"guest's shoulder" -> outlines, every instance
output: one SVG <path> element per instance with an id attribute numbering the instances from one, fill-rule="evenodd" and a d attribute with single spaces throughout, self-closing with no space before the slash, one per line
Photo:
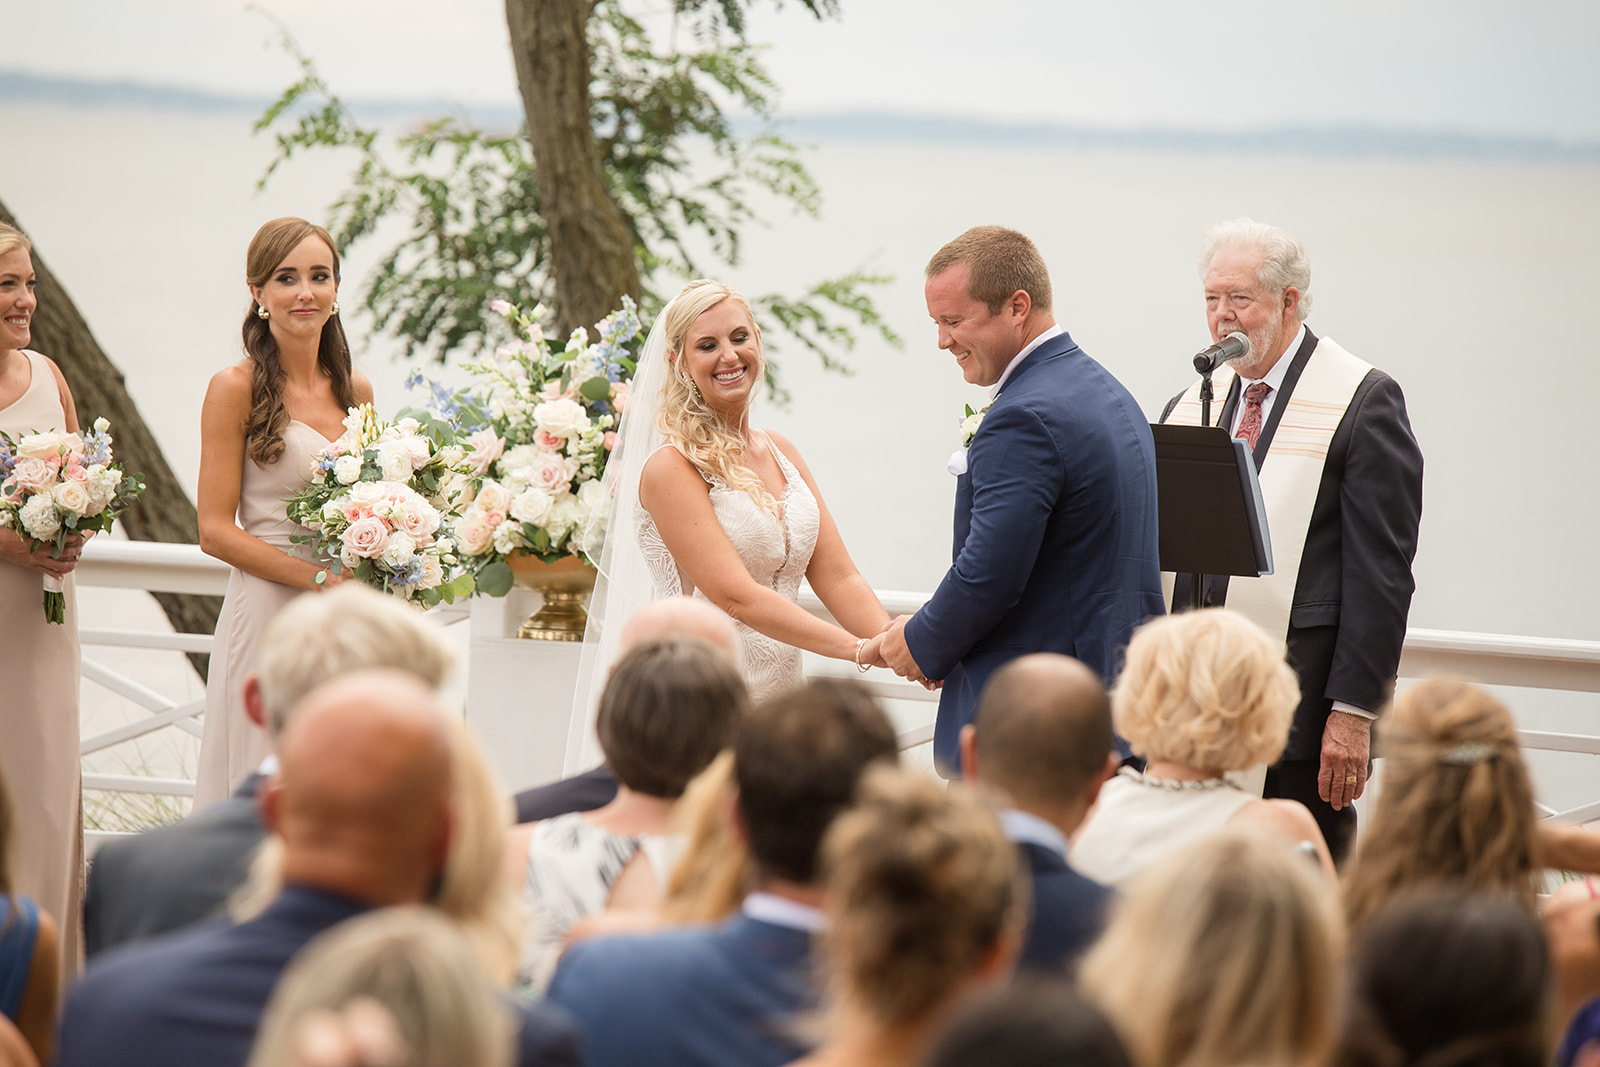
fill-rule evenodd
<path id="1" fill-rule="evenodd" d="M 618 934 L 580 942 L 571 946 L 561 958 L 551 984 L 550 997 L 559 1003 L 567 992 L 597 984 L 614 996 L 624 987 L 669 988 L 673 982 L 695 971 L 702 962 L 719 954 L 716 945 L 720 928 L 697 925 L 646 934 Z"/>

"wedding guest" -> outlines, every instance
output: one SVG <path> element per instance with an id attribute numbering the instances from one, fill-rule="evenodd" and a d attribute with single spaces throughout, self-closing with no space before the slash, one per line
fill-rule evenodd
<path id="1" fill-rule="evenodd" d="M 1523 902 L 1504 895 L 1453 887 L 1437 887 L 1396 897 L 1373 914 L 1352 945 L 1347 1010 L 1333 1064 L 1337 1067 L 1419 1067 L 1423 1065 L 1482 1065 L 1486 1067 L 1542 1067 L 1550 1063 L 1551 1043 L 1548 1032 L 1554 989 L 1548 951 L 1538 923 Z"/>
<path id="2" fill-rule="evenodd" d="M 248 1067 L 302 1067 L 314 1056 L 327 1056 L 329 1045 L 343 1052 L 343 1062 L 391 1067 L 508 1067 L 513 1061 L 513 1012 L 483 974 L 472 951 L 453 924 L 427 908 L 412 905 L 387 908 L 348 920 L 313 939 L 287 968 L 266 1009 Z"/>
<path id="3" fill-rule="evenodd" d="M 287 520 L 284 499 L 309 483 L 311 459 L 342 433 L 347 409 L 373 399 L 369 381 L 353 368 L 338 312 L 339 258 L 328 231 L 302 219 L 287 216 L 262 225 L 247 251 L 245 279 L 252 299 L 242 327 L 244 359 L 216 373 L 208 386 L 201 417 L 201 453 L 197 500 L 200 547 L 233 568 L 217 628 L 207 685 L 205 718 L 194 803 L 197 810 L 219 801 L 255 769 L 271 748 L 267 737 L 247 715 L 243 699 L 244 680 L 257 664 L 265 629 L 277 612 L 299 592 L 325 589 L 342 578 L 339 572 L 309 558 L 291 539 L 310 532 Z"/>
<path id="4" fill-rule="evenodd" d="M 377 907 L 422 902 L 431 896 L 442 874 L 452 835 L 451 735 L 436 694 L 415 677 L 396 671 L 363 671 L 344 676 L 313 691 L 294 711 L 281 739 L 279 770 L 260 801 L 267 824 L 282 843 L 283 888 L 266 912 L 239 925 L 207 924 L 124 949 L 97 961 L 69 997 L 61 1033 L 60 1067 L 118 1062 L 126 1065 L 204 1063 L 217 1067 L 245 1064 L 269 995 L 291 957 L 313 937 L 339 922 Z M 577 1063 L 577 1049 L 564 1022 L 546 1008 L 519 1011 L 521 1062 Z"/>
<path id="5" fill-rule="evenodd" d="M 1013 1067 L 1133 1067 L 1120 1038 L 1104 1014 L 1066 981 L 1020 980 L 965 1007 L 936 1039 L 924 1067 L 987 1067 L 998 1064 Z"/>
<path id="6" fill-rule="evenodd" d="M 698 638 L 725 652 L 739 670 L 741 653 L 739 636 L 732 619 L 703 599 L 679 595 L 651 601 L 629 615 L 622 627 L 617 653 L 619 658 L 644 643 L 679 638 Z M 533 822 L 576 811 L 590 811 L 609 803 L 616 797 L 617 781 L 609 768 L 602 763 L 594 769 L 518 793 L 515 798 L 517 824 Z M 615 661 L 608 670 L 615 671 Z"/>
<path id="7" fill-rule="evenodd" d="M 922 1062 L 938 1024 L 970 997 L 1009 978 L 1026 922 L 1027 883 L 995 814 L 971 791 L 947 790 L 920 772 L 888 768 L 874 771 L 865 779 L 855 808 L 839 817 L 824 845 L 827 923 L 823 935 L 830 1011 L 825 1042 L 801 1062 L 809 1067 L 911 1067 Z"/>
<path id="8" fill-rule="evenodd" d="M 745 679 L 754 700 L 795 687 L 803 681 L 801 650 L 862 664 L 861 649 L 890 621 L 874 592 L 856 568 L 810 472 L 796 447 L 780 434 L 753 426 L 750 413 L 765 371 L 760 333 L 744 295 L 718 282 L 701 280 L 688 283 L 658 316 L 644 346 L 608 470 L 618 471 L 618 494 L 602 567 L 608 577 L 606 593 L 590 616 L 592 638 L 602 641 L 596 660 L 603 665 L 615 656 L 602 631 L 607 620 L 648 599 L 693 594 L 711 602 L 737 620 Z M 575 695 L 574 725 L 588 736 L 603 675 L 597 672 Z M 812 615 L 796 602 L 804 578 L 839 624 Z"/>
<path id="9" fill-rule="evenodd" d="M 4 672 L 6 695 L 0 702 L 0 769 L 12 789 L 16 832 L 11 873 L 16 891 L 29 897 L 59 920 L 59 974 L 65 979 L 77 972 L 80 956 L 78 920 L 83 872 L 79 739 L 80 656 L 73 574 L 84 539 L 69 535 L 57 559 L 52 557 L 53 544 L 30 550 L 28 537 L 8 527 L 0 527 L 0 669 Z M 30 240 L 13 227 L 0 223 L 0 430 L 14 440 L 33 432 L 78 432 L 79 424 L 71 391 L 54 361 L 28 349 L 37 302 Z M 41 607 L 44 579 L 64 580 L 67 623 L 59 625 L 48 622 Z"/>
<path id="10" fill-rule="evenodd" d="M 717 1067 L 777 1067 L 803 1055 L 809 1043 L 799 1026 L 801 1015 L 816 1008 L 811 949 L 813 935 L 822 925 L 823 890 L 818 869 L 821 840 L 834 819 L 851 804 L 863 773 L 872 765 L 898 759 L 895 729 L 874 698 L 860 684 L 840 679 L 818 679 L 755 706 L 739 725 L 735 742 L 736 818 L 756 871 L 753 887 L 736 916 L 718 924 L 690 926 L 651 935 L 601 938 L 574 944 L 558 964 L 548 998 L 576 1016 L 590 1067 L 710 1065 Z"/>
<path id="11" fill-rule="evenodd" d="M 1039 249 L 1024 234 L 996 225 L 969 229 L 939 249 L 925 266 L 925 302 L 941 348 L 951 354 L 967 383 L 989 387 L 990 402 L 963 426 L 963 449 L 950 459 L 949 470 L 956 475 L 953 562 L 928 602 L 912 616 L 902 616 L 864 651 L 862 660 L 883 663 L 911 680 L 943 682 L 933 744 L 935 766 L 946 777 L 960 776 L 958 732 L 968 723 L 987 678 L 1005 662 L 1026 653 L 1048 651 L 1071 655 L 1108 683 L 1116 676 L 1122 648 L 1142 619 L 1164 613 L 1159 575 L 1154 444 L 1148 422 L 1127 388 L 1076 344 L 1054 317 L 1051 279 Z"/>
<path id="12" fill-rule="evenodd" d="M 1285 663 L 1283 646 L 1241 615 L 1225 609 L 1207 609 L 1156 619 L 1138 629 L 1128 647 L 1125 665 L 1113 695 L 1114 728 L 1146 762 L 1143 772 L 1125 766 L 1105 786 L 1073 846 L 1073 864 L 1085 875 L 1108 884 L 1119 884 L 1174 848 L 1230 827 L 1259 826 L 1313 849 L 1331 882 L 1333 865 L 1314 819 L 1299 801 L 1261 798 L 1244 786 L 1240 773 L 1271 763 L 1284 748 L 1299 695 L 1294 673 Z"/>
<path id="13" fill-rule="evenodd" d="M 40 1067 L 40 1062 L 15 1024 L 8 1018 L 0 1015 L 0 1067 Z"/>
<path id="14" fill-rule="evenodd" d="M 1079 975 L 1081 988 L 1103 1009 L 1117 1027 L 1137 1067 L 1235 1067 L 1240 1064 L 1272 1064 L 1278 1067 L 1319 1067 L 1332 1049 L 1342 949 L 1342 930 L 1332 889 L 1314 864 L 1279 837 L 1259 829 L 1224 831 L 1175 850 L 1130 882 L 1113 907 L 1106 932 L 1085 957 Z"/>
<path id="15" fill-rule="evenodd" d="M 1015 843 L 1032 881 L 1030 916 L 1019 968 L 1060 974 L 1099 934 L 1110 891 L 1070 867 L 1068 843 L 1120 761 L 1114 749 L 1109 699 L 1097 675 L 1075 660 L 1053 653 L 1035 653 L 1013 660 L 992 675 L 980 698 L 972 723 L 963 728 L 961 739 L 962 764 L 969 779 L 1004 794 L 1010 806 L 999 814 L 1008 838 Z"/>
<path id="16" fill-rule="evenodd" d="M 56 920 L 27 896 L 16 891 L 12 877 L 12 860 L 16 840 L 14 804 L 4 774 L 0 772 L 0 1021 L 10 1021 L 40 1064 L 50 1064 L 54 1054 L 60 979 L 59 936 Z"/>
<path id="17" fill-rule="evenodd" d="M 541 990 L 546 986 L 567 933 L 578 920 L 607 908 L 651 908 L 660 902 L 682 841 L 674 831 L 674 811 L 687 784 L 730 744 L 749 703 L 743 682 L 724 652 L 696 639 L 649 643 L 635 648 L 615 665 L 601 699 L 597 727 L 606 764 L 620 784 L 615 800 L 596 811 L 569 814 L 517 828 L 508 845 L 511 881 L 520 892 L 529 918 L 518 975 L 520 983 Z"/>
<path id="18" fill-rule="evenodd" d="M 84 901 L 85 944 L 91 959 L 106 949 L 187 925 L 220 912 L 228 898 L 245 884 L 251 862 L 266 834 L 256 797 L 272 774 L 270 758 L 247 777 L 230 797 L 179 822 L 101 846 L 90 869 Z M 275 749 L 293 710 L 307 693 L 328 681 L 354 671 L 387 667 L 408 671 L 434 690 L 443 685 L 457 664 L 454 649 L 438 626 L 398 600 L 352 582 L 326 594 L 296 597 L 266 626 L 257 667 L 243 681 L 242 698 L 249 719 L 264 730 Z"/>
<path id="19" fill-rule="evenodd" d="M 1344 904 L 1352 929 L 1361 927 L 1382 904 L 1402 891 L 1428 884 L 1455 884 L 1470 889 L 1506 893 L 1533 910 L 1537 861 L 1536 812 L 1529 773 L 1518 746 L 1515 723 L 1507 707 L 1480 687 L 1458 679 L 1430 678 L 1402 692 L 1379 726 L 1380 751 L 1384 754 L 1382 790 L 1345 877 Z"/>

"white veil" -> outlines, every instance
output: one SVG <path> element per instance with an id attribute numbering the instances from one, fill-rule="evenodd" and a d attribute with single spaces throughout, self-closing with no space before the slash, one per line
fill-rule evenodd
<path id="1" fill-rule="evenodd" d="M 568 731 L 563 773 L 570 776 L 595 767 L 603 760 L 594 729 L 596 708 L 620 642 L 620 633 L 628 617 L 654 597 L 652 579 L 638 540 L 639 509 L 638 490 L 643 465 L 665 439 L 656 422 L 668 370 L 665 309 L 657 316 L 640 353 L 604 479 L 613 502 L 599 559 L 589 558 L 599 570 L 590 603 Z"/>

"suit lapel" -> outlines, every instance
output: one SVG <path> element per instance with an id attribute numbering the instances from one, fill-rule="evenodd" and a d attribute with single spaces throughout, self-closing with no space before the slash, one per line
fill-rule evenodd
<path id="1" fill-rule="evenodd" d="M 1273 408 L 1258 438 L 1253 454 L 1257 472 L 1260 472 L 1265 462 L 1276 430 L 1295 388 L 1318 341 L 1316 335 L 1307 327 L 1305 337 L 1293 357 L 1278 394 L 1273 400 Z"/>
<path id="2" fill-rule="evenodd" d="M 1042 343 L 1015 368 L 1002 386 L 996 401 L 1022 377 L 1045 360 L 1070 353 L 1078 348 L 1069 333 L 1063 330 L 1063 332 Z"/>

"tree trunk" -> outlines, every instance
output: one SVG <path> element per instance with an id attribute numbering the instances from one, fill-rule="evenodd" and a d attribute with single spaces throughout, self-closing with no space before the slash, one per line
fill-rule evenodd
<path id="1" fill-rule="evenodd" d="M 586 31 L 595 0 L 505 0 L 508 29 L 533 152 L 537 185 L 548 228 L 557 325 L 562 337 L 578 326 L 591 327 L 616 307 L 622 294 L 638 299 L 641 291 L 633 238 L 626 216 L 610 193 L 590 123 L 590 52 Z"/>
<path id="2" fill-rule="evenodd" d="M 198 542 L 197 510 L 168 464 L 126 388 L 122 373 L 110 362 L 79 312 L 36 248 L 31 256 L 37 279 L 38 306 L 32 318 L 32 347 L 56 360 L 72 392 L 81 426 L 87 426 L 104 415 L 111 423 L 116 457 L 127 471 L 142 473 L 146 488 L 139 501 L 119 519 L 130 539 L 194 544 Z M 189 633 L 213 633 L 220 609 L 220 597 L 153 593 L 175 631 Z M 207 673 L 207 656 L 191 653 L 190 660 L 203 680 Z M 0 220 L 21 228 L 4 203 L 0 201 Z"/>

